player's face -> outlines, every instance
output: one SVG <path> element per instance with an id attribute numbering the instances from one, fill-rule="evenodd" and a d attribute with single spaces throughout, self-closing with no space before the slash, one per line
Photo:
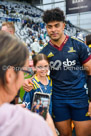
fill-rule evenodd
<path id="1" fill-rule="evenodd" d="M 41 60 L 37 62 L 36 67 L 36 73 L 38 77 L 45 77 L 47 74 L 49 69 L 49 65 L 47 61 L 45 60 Z"/>
<path id="2" fill-rule="evenodd" d="M 58 21 L 54 21 L 47 23 L 46 27 L 48 34 L 51 39 L 51 40 L 56 41 L 60 40 L 62 36 L 63 34 L 64 36 L 64 33 L 65 23 Z"/>

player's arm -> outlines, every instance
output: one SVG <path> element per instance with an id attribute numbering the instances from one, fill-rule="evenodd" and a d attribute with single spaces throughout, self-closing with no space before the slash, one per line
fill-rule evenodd
<path id="1" fill-rule="evenodd" d="M 88 90 L 89 102 L 89 106 L 88 113 L 91 117 L 91 59 L 82 66 L 84 66 L 86 70 L 88 75 L 87 76 L 87 84 Z"/>
<path id="2" fill-rule="evenodd" d="M 91 101 L 91 84 L 90 86 L 91 82 L 91 54 L 89 49 L 88 46 L 80 42 L 78 42 L 79 46 L 77 46 L 79 57 L 80 61 L 85 68 L 85 69 L 87 72 L 87 79 L 88 93 L 89 98 Z"/>
<path id="3" fill-rule="evenodd" d="M 87 81 L 88 91 L 90 102 L 91 100 L 91 58 L 89 61 L 82 65 L 85 67 L 85 68 L 87 72 Z"/>
<path id="4" fill-rule="evenodd" d="M 25 79 L 23 85 L 23 89 L 27 92 L 31 91 L 33 88 L 33 83 L 31 78 L 27 79 Z"/>

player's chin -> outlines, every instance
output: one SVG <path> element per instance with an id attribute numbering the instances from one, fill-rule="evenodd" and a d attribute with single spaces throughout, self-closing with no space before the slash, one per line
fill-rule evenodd
<path id="1" fill-rule="evenodd" d="M 51 37 L 52 40 L 57 41 L 59 40 L 59 37 Z"/>

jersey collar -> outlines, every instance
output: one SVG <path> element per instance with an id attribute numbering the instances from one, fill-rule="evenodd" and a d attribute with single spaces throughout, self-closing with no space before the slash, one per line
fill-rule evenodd
<path id="1" fill-rule="evenodd" d="M 65 39 L 61 45 L 60 46 L 60 47 L 57 46 L 52 43 L 51 40 L 49 41 L 50 45 L 54 47 L 58 50 L 60 50 L 58 51 L 62 50 L 63 47 L 67 41 L 69 37 L 70 36 L 66 35 Z"/>

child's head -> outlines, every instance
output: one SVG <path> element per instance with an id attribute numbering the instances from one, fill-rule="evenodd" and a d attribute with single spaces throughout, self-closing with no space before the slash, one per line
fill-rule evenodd
<path id="1" fill-rule="evenodd" d="M 33 59 L 33 64 L 36 71 L 36 73 L 37 73 L 43 76 L 44 75 L 46 75 L 49 69 L 49 61 L 47 56 L 41 53 L 42 54 L 37 54 Z"/>
<path id="2" fill-rule="evenodd" d="M 39 61 L 46 60 L 49 65 L 49 60 L 47 56 L 41 53 L 39 54 L 37 54 L 33 59 L 33 64 L 35 68 L 36 66 Z"/>

